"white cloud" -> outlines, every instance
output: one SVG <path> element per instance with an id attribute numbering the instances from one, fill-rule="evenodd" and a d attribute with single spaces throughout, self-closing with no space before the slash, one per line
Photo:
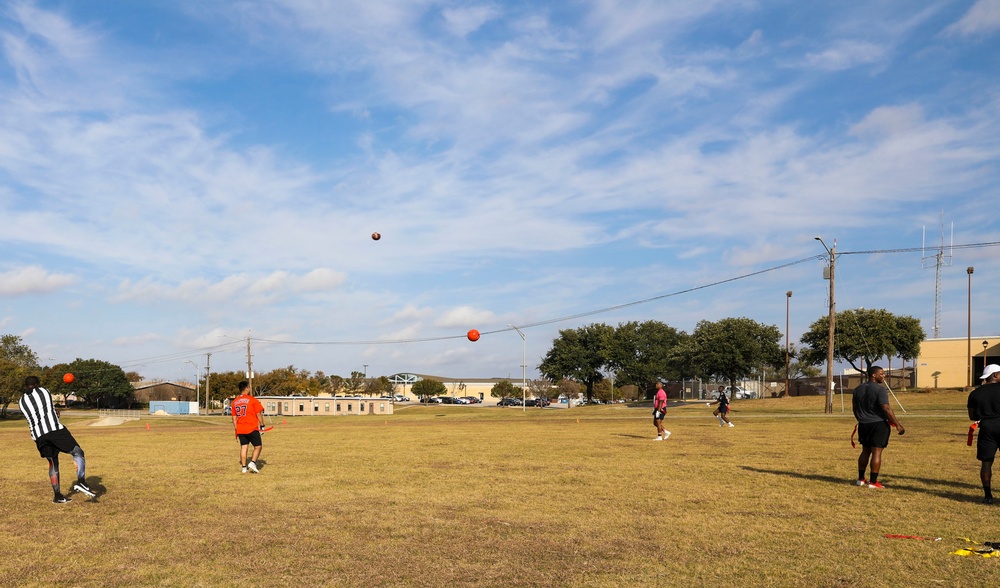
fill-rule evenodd
<path id="1" fill-rule="evenodd" d="M 464 37 L 477 30 L 486 23 L 494 19 L 500 14 L 500 10 L 495 6 L 480 5 L 454 8 L 446 8 L 441 12 L 446 22 L 448 28 L 455 36 Z"/>
<path id="2" fill-rule="evenodd" d="M 72 275 L 52 273 L 38 266 L 27 266 L 0 273 L 0 296 L 20 296 L 31 294 L 49 293 L 60 290 L 77 282 L 78 278 Z"/>
<path id="3" fill-rule="evenodd" d="M 807 66 L 813 68 L 832 71 L 849 69 L 861 65 L 866 65 L 878 63 L 884 60 L 886 56 L 886 48 L 872 42 L 860 40 L 839 40 L 832 45 L 818 52 L 807 53 L 804 57 L 804 61 Z"/>
<path id="4" fill-rule="evenodd" d="M 489 311 L 474 308 L 470 306 L 462 306 L 450 309 L 440 314 L 435 322 L 435 326 L 442 327 L 474 328 L 479 325 L 492 323 L 495 319 L 493 313 Z"/>
<path id="5" fill-rule="evenodd" d="M 962 36 L 975 36 L 992 34 L 1000 29 L 1000 0 L 978 0 L 959 20 L 945 29 L 945 35 Z"/>
<path id="6" fill-rule="evenodd" d="M 263 275 L 257 275 L 244 273 L 226 276 L 215 282 L 202 278 L 189 279 L 174 285 L 160 282 L 149 276 L 138 280 L 125 279 L 120 282 L 117 293 L 111 298 L 115 302 L 137 302 L 150 303 L 158 301 L 178 301 L 197 305 L 231 303 L 243 306 L 256 306 L 290 298 L 302 294 L 331 291 L 339 287 L 345 279 L 344 275 L 324 267 L 301 275 L 278 271 Z"/>

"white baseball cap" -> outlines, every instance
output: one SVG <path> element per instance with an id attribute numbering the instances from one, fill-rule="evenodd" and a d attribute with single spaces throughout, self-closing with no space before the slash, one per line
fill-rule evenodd
<path id="1" fill-rule="evenodd" d="M 1000 372 L 1000 365 L 994 364 L 990 364 L 985 367 L 983 374 L 979 379 L 984 380 L 991 376 L 992 374 Z"/>

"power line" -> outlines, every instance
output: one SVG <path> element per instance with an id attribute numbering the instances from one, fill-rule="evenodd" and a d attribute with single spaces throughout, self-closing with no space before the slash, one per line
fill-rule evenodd
<path id="1" fill-rule="evenodd" d="M 594 310 L 518 325 L 522 329 L 547 325 L 606 313 L 698 291 L 776 271 L 815 260 L 826 260 L 829 255 L 819 254 L 753 272 L 701 285 Z M 434 337 L 336 341 L 296 341 L 255 338 L 255 342 L 276 345 L 319 345 L 326 346 L 383 345 L 434 342 L 466 338 L 465 334 Z M 180 352 L 171 355 L 129 362 L 130 365 L 169 362 L 192 355 L 200 355 L 206 351 L 222 349 L 231 344 L 224 345 L 192 351 Z M 837 252 L 837 255 L 864 255 L 923 252 L 923 248 L 898 248 L 891 249 Z M 958 245 L 954 245 L 953 249 L 974 249 L 1000 246 L 999 241 Z M 480 333 L 483 335 L 510 332 L 513 328 L 501 328 Z M 246 340 L 238 340 L 241 345 Z"/>

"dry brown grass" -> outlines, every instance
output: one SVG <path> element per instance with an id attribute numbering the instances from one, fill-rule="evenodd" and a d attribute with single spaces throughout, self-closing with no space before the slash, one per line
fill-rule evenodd
<path id="1" fill-rule="evenodd" d="M 948 554 L 965 544 L 959 538 L 1000 541 L 997 520 L 1000 507 L 979 505 L 978 462 L 965 441 L 964 393 L 897 394 L 908 412 L 897 411 L 908 430 L 886 449 L 882 477 L 889 489 L 878 491 L 852 486 L 858 451 L 850 448 L 851 414 L 822 415 L 822 397 L 736 401 L 732 417 L 737 427 L 720 429 L 703 402 L 670 409 L 666 423 L 674 435 L 666 442 L 654 442 L 648 407 L 607 406 L 554 410 L 414 406 L 389 417 L 303 417 L 280 423 L 266 436 L 261 475 L 240 475 L 231 429 L 223 418 L 151 418 L 115 427 L 87 427 L 87 419 L 65 419 L 87 452 L 90 483 L 108 490 L 95 504 L 78 495 L 70 505 L 52 505 L 44 469 L 22 422 L 0 423 L 0 443 L 7 459 L 0 485 L 5 531 L 0 586 L 692 586 L 960 586 L 1000 582 L 1000 558 L 965 558 Z M 941 542 L 885 539 L 885 533 L 943 537 Z"/>

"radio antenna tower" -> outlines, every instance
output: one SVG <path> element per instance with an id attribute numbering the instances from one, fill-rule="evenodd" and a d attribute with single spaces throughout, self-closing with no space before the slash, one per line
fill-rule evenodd
<path id="1" fill-rule="evenodd" d="M 926 224 L 923 229 L 922 256 L 922 268 L 925 269 L 930 266 L 930 260 L 934 260 L 935 274 L 935 290 L 933 334 L 934 338 L 939 338 L 940 333 L 941 297 L 941 267 L 952 265 L 954 234 L 954 223 L 951 224 L 951 244 L 947 252 L 945 248 L 944 219 L 944 213 L 942 210 L 941 217 L 941 243 L 935 254 L 931 256 L 927 255 L 926 248 Z"/>

